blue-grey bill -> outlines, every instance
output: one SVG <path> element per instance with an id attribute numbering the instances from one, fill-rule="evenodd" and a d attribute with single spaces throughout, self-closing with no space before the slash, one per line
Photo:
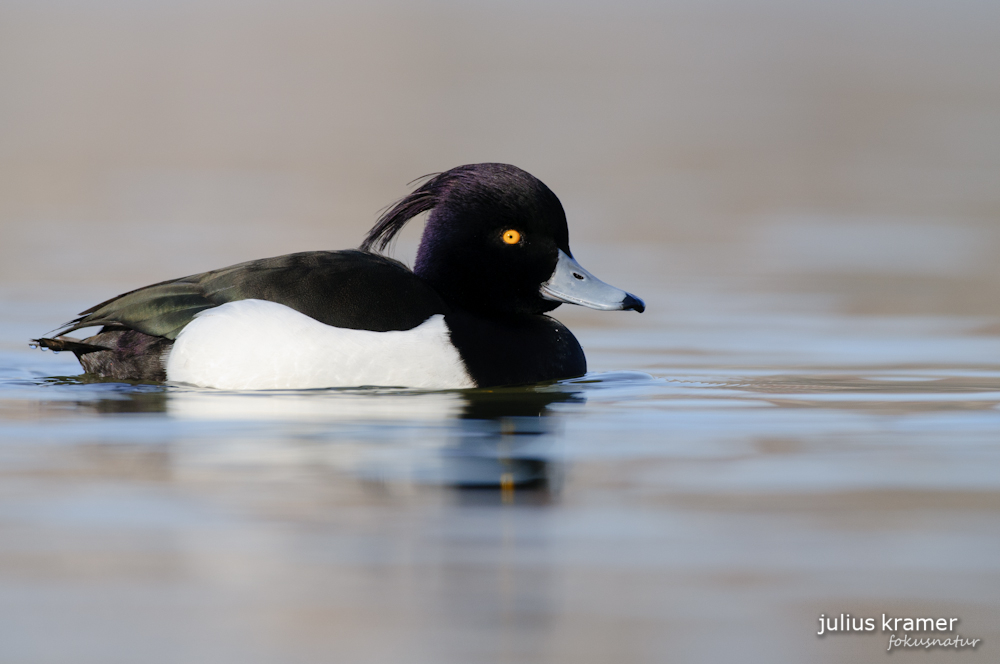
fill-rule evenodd
<path id="1" fill-rule="evenodd" d="M 641 313 L 645 307 L 644 302 L 635 296 L 602 281 L 580 266 L 578 262 L 560 249 L 556 267 L 550 279 L 541 285 L 540 293 L 543 298 L 552 301 L 575 304 L 598 310 L 635 310 Z"/>

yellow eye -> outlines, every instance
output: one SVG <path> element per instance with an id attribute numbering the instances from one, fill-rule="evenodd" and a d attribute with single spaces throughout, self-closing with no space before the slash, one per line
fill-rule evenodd
<path id="1" fill-rule="evenodd" d="M 504 232 L 502 238 L 505 243 L 510 245 L 517 244 L 521 238 L 521 234 L 516 230 L 511 229 Z"/>

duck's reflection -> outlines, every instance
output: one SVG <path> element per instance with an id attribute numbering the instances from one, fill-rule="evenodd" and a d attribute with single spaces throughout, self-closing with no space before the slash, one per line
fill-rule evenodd
<path id="1" fill-rule="evenodd" d="M 535 502 L 546 499 L 557 486 L 561 472 L 556 459 L 560 420 L 551 406 L 585 402 L 581 390 L 566 384 L 505 389 L 428 392 L 377 389 L 245 392 L 103 384 L 91 386 L 94 398 L 77 401 L 81 408 L 105 414 L 162 413 L 174 426 L 180 425 L 182 444 L 177 446 L 178 463 L 215 466 L 324 465 L 368 482 L 450 486 L 459 489 L 458 498 L 465 502 Z"/>
<path id="2" fill-rule="evenodd" d="M 551 417 L 554 411 L 551 406 L 557 403 L 583 403 L 585 399 L 579 390 L 521 388 L 484 391 L 469 391 L 462 394 L 466 404 L 461 417 L 462 431 L 457 444 L 449 450 L 452 479 L 448 484 L 464 489 L 499 489 L 499 494 L 494 491 L 464 491 L 459 494 L 462 502 L 495 502 L 498 498 L 504 502 L 544 502 L 558 486 L 561 473 L 555 449 L 558 439 L 559 418 Z"/>

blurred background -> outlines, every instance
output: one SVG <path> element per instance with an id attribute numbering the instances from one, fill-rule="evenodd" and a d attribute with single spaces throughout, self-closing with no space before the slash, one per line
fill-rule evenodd
<path id="1" fill-rule="evenodd" d="M 959 633 L 986 641 L 976 651 L 897 653 L 930 661 L 997 661 L 1000 632 L 1000 3 L 985 0 L 796 2 L 791 0 L 452 1 L 0 0 L 0 660 L 24 662 L 454 662 L 871 661 L 884 655 L 886 634 L 816 636 L 818 615 L 960 617 Z M 575 255 L 592 273 L 647 300 L 643 316 L 561 308 L 554 313 L 581 338 L 593 375 L 586 380 L 515 392 L 407 394 L 317 392 L 255 395 L 53 379 L 81 371 L 72 357 L 28 351 L 26 343 L 99 301 L 139 286 L 267 255 L 357 246 L 382 209 L 408 192 L 417 177 L 481 160 L 513 163 L 541 178 L 563 200 Z M 410 261 L 421 230 L 415 221 L 398 243 L 396 257 Z"/>
<path id="2" fill-rule="evenodd" d="M 467 162 L 499 161 L 517 164 L 541 178 L 561 197 L 569 215 L 573 245 L 591 265 L 607 243 L 658 247 L 646 260 L 672 278 L 736 275 L 770 278 L 770 286 L 828 290 L 855 312 L 996 314 L 1000 207 L 1000 7 L 990 2 L 656 2 L 204 2 L 4 2 L 0 8 L 0 282 L 10 295 L 79 287 L 79 281 L 129 287 L 265 255 L 312 249 L 355 247 L 382 208 L 406 193 L 411 179 Z"/>

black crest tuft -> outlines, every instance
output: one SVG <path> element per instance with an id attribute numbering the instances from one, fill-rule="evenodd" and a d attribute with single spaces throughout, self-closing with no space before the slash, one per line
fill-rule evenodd
<path id="1" fill-rule="evenodd" d="M 430 175 L 428 180 L 409 195 L 394 204 L 381 216 L 359 248 L 364 251 L 383 251 L 409 220 L 421 213 L 440 207 L 462 208 L 467 212 L 485 208 L 513 212 L 536 199 L 547 200 L 562 213 L 558 200 L 545 185 L 528 173 L 512 165 L 499 163 L 480 163 L 459 166 L 442 173 Z"/>
<path id="2" fill-rule="evenodd" d="M 416 179 L 431 178 L 410 194 L 397 202 L 381 215 L 374 227 L 370 230 L 360 247 L 363 252 L 384 251 L 408 221 L 419 214 L 430 210 L 438 205 L 446 192 L 449 173 L 439 173 L 425 176 Z"/>

